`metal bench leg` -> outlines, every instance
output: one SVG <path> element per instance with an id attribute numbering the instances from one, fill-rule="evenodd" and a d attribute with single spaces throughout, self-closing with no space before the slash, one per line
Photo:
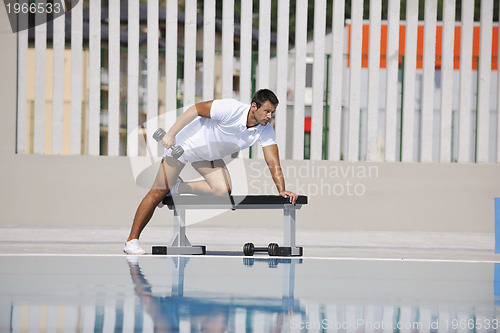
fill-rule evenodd
<path id="1" fill-rule="evenodd" d="M 188 239 L 186 235 L 185 228 L 186 230 L 185 221 L 185 209 L 179 209 L 181 210 L 174 209 L 174 228 L 172 237 L 168 243 L 168 246 L 171 247 L 192 246 Z"/>
<path id="2" fill-rule="evenodd" d="M 290 256 L 302 256 L 302 248 L 296 246 L 296 209 L 284 207 L 284 248 L 290 248 Z"/>
<path id="3" fill-rule="evenodd" d="M 185 209 L 174 209 L 174 220 L 173 233 L 172 237 L 168 243 L 166 247 L 153 247 L 153 254 L 192 255 L 199 254 L 205 254 L 205 246 L 192 246 L 188 239 L 186 234 L 185 213 Z"/>

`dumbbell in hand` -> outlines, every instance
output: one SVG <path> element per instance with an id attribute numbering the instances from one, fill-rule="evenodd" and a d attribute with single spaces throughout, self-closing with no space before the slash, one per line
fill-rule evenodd
<path id="1" fill-rule="evenodd" d="M 176 159 L 177 159 L 184 153 L 184 149 L 180 146 L 172 146 L 171 148 L 170 146 L 172 157 Z M 158 142 L 160 142 L 166 134 L 165 130 L 161 128 L 158 128 L 153 135 L 153 138 Z"/>

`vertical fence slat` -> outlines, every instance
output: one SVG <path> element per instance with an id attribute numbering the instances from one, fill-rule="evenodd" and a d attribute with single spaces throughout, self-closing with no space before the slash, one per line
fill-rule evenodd
<path id="1" fill-rule="evenodd" d="M 215 0 L 206 0 L 204 3 L 204 16 L 203 39 L 203 100 L 210 100 L 214 99 L 214 69 L 215 35 L 215 7 L 216 5 Z"/>
<path id="2" fill-rule="evenodd" d="M 108 115 L 108 155 L 113 156 L 119 156 L 119 139 L 120 117 L 120 0 L 109 0 L 109 38 L 108 42 L 109 48 L 109 72 Z"/>
<path id="3" fill-rule="evenodd" d="M 330 80 L 330 111 L 328 140 L 328 156 L 329 160 L 340 161 L 341 124 L 342 108 L 343 74 L 344 66 L 344 23 L 345 1 L 333 1 L 332 29 L 332 38 L 333 42 L 332 49 Z"/>
<path id="4" fill-rule="evenodd" d="M 258 62 L 258 80 L 257 89 L 269 88 L 270 52 L 270 38 L 271 16 L 271 0 L 261 0 L 259 4 L 259 44 L 258 51 L 259 49 Z"/>
<path id="5" fill-rule="evenodd" d="M 360 114 L 360 85 L 362 46 L 362 40 L 363 0 L 352 0 L 351 14 L 352 20 L 350 42 L 350 82 L 349 105 L 349 124 L 348 147 L 348 151 L 347 156 L 349 161 L 358 161 L 359 157 L 359 136 Z"/>
<path id="6" fill-rule="evenodd" d="M 251 102 L 252 76 L 251 78 L 252 58 L 252 21 L 253 5 L 252 1 L 243 1 L 241 4 L 241 12 L 246 14 L 241 16 L 240 27 L 240 99 L 242 102 L 249 103 Z M 250 150 L 246 149 L 238 155 L 248 159 Z"/>
<path id="7" fill-rule="evenodd" d="M 52 129 L 52 154 L 62 154 L 63 138 L 63 121 L 64 89 L 64 62 L 65 40 L 65 16 L 64 14 L 53 20 L 53 94 Z"/>
<path id="8" fill-rule="evenodd" d="M 307 0 L 297 0 L 296 5 L 296 12 L 295 51 L 295 62 L 294 109 L 293 152 L 293 159 L 298 160 L 302 160 L 304 157 L 304 121 L 305 95 L 304 90 L 306 82 L 306 57 L 308 4 Z"/>
<path id="9" fill-rule="evenodd" d="M 166 113 L 164 126 L 166 130 L 171 127 L 176 120 L 177 98 L 177 79 L 178 35 L 178 5 L 176 1 L 167 1 L 166 8 L 166 25 L 165 29 L 166 41 L 168 41 L 169 51 L 165 51 L 165 83 L 166 87 L 165 98 L 166 107 L 165 108 Z"/>
<path id="10" fill-rule="evenodd" d="M 184 107 L 188 107 L 195 103 L 196 68 L 196 25 L 197 17 L 196 6 L 197 4 L 196 0 L 187 0 L 185 7 L 185 31 L 184 54 L 184 82 L 183 80 L 184 88 Z"/>
<path id="11" fill-rule="evenodd" d="M 396 159 L 396 128 L 397 120 L 398 98 L 398 78 L 399 56 L 399 36 L 400 2 L 399 0 L 389 0 L 387 18 L 388 16 L 387 42 L 386 61 L 387 72 L 386 85 L 386 106 L 385 129 L 385 141 L 384 145 L 385 155 L 385 161 L 390 162 L 394 162 Z"/>
<path id="12" fill-rule="evenodd" d="M 89 97 L 88 120 L 88 154 L 93 155 L 99 155 L 100 153 L 99 141 L 100 137 L 100 100 L 101 68 L 101 35 L 101 2 L 91 1 L 89 5 L 90 18 L 89 27 Z"/>
<path id="13" fill-rule="evenodd" d="M 26 29 L 18 32 L 18 83 L 17 117 L 17 143 L 16 152 L 22 154 L 26 153 L 26 146 L 28 134 L 27 131 L 27 79 L 28 71 L 27 67 L 28 63 L 28 30 Z M 28 15 L 18 15 L 18 24 L 22 27 L 28 25 Z M 22 7 L 26 3 L 27 5 L 27 0 L 18 1 Z"/>
<path id="14" fill-rule="evenodd" d="M 405 44 L 404 74 L 403 109 L 402 115 L 403 119 L 402 134 L 402 153 L 401 160 L 404 162 L 412 162 L 413 160 L 414 137 L 415 133 L 414 128 L 415 100 L 415 88 L 416 64 L 418 19 L 418 1 L 408 1 L 406 4 L 406 21 Z"/>
<path id="15" fill-rule="evenodd" d="M 258 55 L 258 66 L 257 85 L 257 89 L 269 88 L 270 76 L 269 78 L 270 66 L 270 45 L 271 23 L 271 0 L 261 0 L 259 4 L 259 32 Z M 252 153 L 254 158 L 261 158 L 261 153 L 260 144 L 258 141 L 253 147 Z"/>
<path id="16" fill-rule="evenodd" d="M 278 20 L 277 43 L 277 55 L 276 59 L 277 63 L 277 96 L 280 102 L 277 109 L 275 126 L 277 142 L 284 158 L 286 152 L 287 112 L 287 101 L 288 79 L 288 54 L 289 26 L 289 14 L 290 0 L 283 0 L 278 3 Z"/>
<path id="17" fill-rule="evenodd" d="M 146 131 L 148 147 L 151 141 L 154 145 L 152 136 L 158 127 L 158 76 L 159 54 L 158 40 L 159 34 L 159 5 L 158 0 L 151 0 L 147 2 L 147 11 L 148 15 L 147 22 L 147 98 L 147 126 Z"/>
<path id="18" fill-rule="evenodd" d="M 240 29 L 240 100 L 249 104 L 251 100 L 251 87 L 252 47 L 252 21 L 253 5 L 252 1 L 243 1 L 241 4 L 241 11 L 246 14 L 241 16 Z"/>
<path id="19" fill-rule="evenodd" d="M 35 88 L 34 117 L 34 154 L 43 154 L 45 151 L 45 134 L 46 100 L 45 96 L 46 92 L 46 39 L 47 23 L 40 23 L 45 21 L 45 13 L 39 13 L 35 15 L 35 22 L 37 25 L 35 28 Z M 37 5 L 44 3 L 40 0 L 37 0 Z"/>
<path id="20" fill-rule="evenodd" d="M 493 0 L 482 0 L 480 10 L 480 51 L 479 55 L 478 82 L 478 98 L 477 121 L 477 131 L 476 154 L 477 158 L 476 162 L 480 163 L 484 163 L 488 162 L 489 144 L 489 135 L 490 89 L 492 42 Z"/>
<path id="21" fill-rule="evenodd" d="M 234 0 L 224 0 L 223 5 L 223 18 L 222 41 L 222 59 L 223 63 L 222 70 L 222 98 L 233 98 L 233 67 L 234 45 Z"/>
<path id="22" fill-rule="evenodd" d="M 370 16 L 369 41 L 368 96 L 367 139 L 367 150 L 366 161 L 375 161 L 377 158 L 377 142 L 379 103 L 379 83 L 380 61 L 380 49 L 381 27 L 381 0 L 370 0 Z"/>
<path id="23" fill-rule="evenodd" d="M 422 99 L 421 122 L 421 162 L 432 162 L 433 137 L 434 94 L 435 84 L 434 82 L 435 72 L 435 59 L 436 37 L 437 5 L 437 0 L 427 0 L 425 4 L 424 40 L 423 69 Z"/>
<path id="24" fill-rule="evenodd" d="M 311 118 L 311 154 L 310 156 L 312 160 L 322 160 L 322 155 L 323 128 L 324 96 L 325 48 L 326 10 L 326 0 L 315 0 L 314 7 L 314 53 L 312 97 Z"/>
<path id="25" fill-rule="evenodd" d="M 455 29 L 455 0 L 444 0 L 443 7 L 443 18 L 442 41 L 441 64 L 441 121 L 440 148 L 440 163 L 447 163 L 451 161 L 452 110 L 453 104 L 453 52 L 448 51 L 454 49 Z"/>
<path id="26" fill-rule="evenodd" d="M 70 153 L 75 155 L 77 154 L 81 154 L 82 130 L 82 50 L 83 30 L 82 26 L 83 22 L 83 8 L 82 1 L 78 0 L 72 0 L 73 7 L 71 11 L 71 94 L 71 110 L 70 133 Z"/>
<path id="27" fill-rule="evenodd" d="M 129 0 L 128 5 L 128 45 L 127 74 L 127 155 L 134 157 L 138 156 L 138 138 L 137 134 L 139 115 L 138 87 L 139 77 L 139 17 L 135 14 L 139 12 L 139 0 Z"/>
<path id="28" fill-rule="evenodd" d="M 462 0 L 462 14 L 460 57 L 460 93 L 459 116 L 458 159 L 458 163 L 470 162 L 470 132 L 471 128 L 470 124 L 471 110 L 471 100 L 472 62 L 473 30 L 473 16 L 474 0 Z"/>

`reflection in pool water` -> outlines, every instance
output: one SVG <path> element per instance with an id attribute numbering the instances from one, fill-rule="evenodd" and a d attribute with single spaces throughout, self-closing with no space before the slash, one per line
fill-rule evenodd
<path id="1" fill-rule="evenodd" d="M 408 262 L 382 261 L 213 257 L 69 257 L 2 257 L 0 294 L 1 304 L 0 331 L 23 332 L 248 332 L 344 332 L 361 333 L 390 332 L 394 333 L 447 332 L 497 332 L 498 324 L 493 287 L 495 265 L 482 263 Z"/>
<path id="2" fill-rule="evenodd" d="M 293 295 L 294 266 L 301 260 L 277 259 L 266 261 L 269 267 L 277 267 L 280 263 L 287 266 L 284 272 L 287 286 L 283 291 L 283 298 L 259 297 L 238 297 L 234 295 L 227 297 L 201 292 L 196 297 L 184 295 L 184 283 L 185 269 L 189 259 L 184 257 L 171 258 L 172 266 L 172 287 L 170 295 L 165 296 L 152 293 L 152 286 L 143 273 L 138 263 L 129 260 L 130 273 L 135 287 L 135 292 L 142 302 L 144 312 L 150 316 L 154 324 L 155 331 L 175 331 L 183 328 L 189 331 L 202 331 L 219 332 L 234 331 L 238 322 L 240 327 L 246 328 L 251 327 L 253 317 L 257 316 L 259 321 L 270 327 L 279 328 L 286 317 L 302 315 L 299 302 L 295 302 Z M 243 263 L 248 266 L 252 266 L 256 260 L 246 258 Z"/>

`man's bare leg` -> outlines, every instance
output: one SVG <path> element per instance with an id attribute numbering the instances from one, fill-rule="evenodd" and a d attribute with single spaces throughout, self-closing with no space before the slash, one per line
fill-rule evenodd
<path id="1" fill-rule="evenodd" d="M 179 187 L 179 192 L 180 194 L 213 195 L 222 196 L 231 194 L 231 188 L 232 188 L 230 175 L 223 160 L 217 160 L 213 161 L 192 162 L 192 166 L 205 178 L 205 180 L 181 183 Z"/>
<path id="2" fill-rule="evenodd" d="M 169 183 L 172 187 L 176 182 L 184 166 L 185 165 L 171 157 L 166 157 L 162 161 L 153 185 L 151 189 L 144 198 L 140 204 L 136 212 L 129 236 L 127 241 L 134 239 L 139 239 L 141 233 L 153 215 L 156 208 L 163 198 L 169 193 L 170 189 Z"/>

